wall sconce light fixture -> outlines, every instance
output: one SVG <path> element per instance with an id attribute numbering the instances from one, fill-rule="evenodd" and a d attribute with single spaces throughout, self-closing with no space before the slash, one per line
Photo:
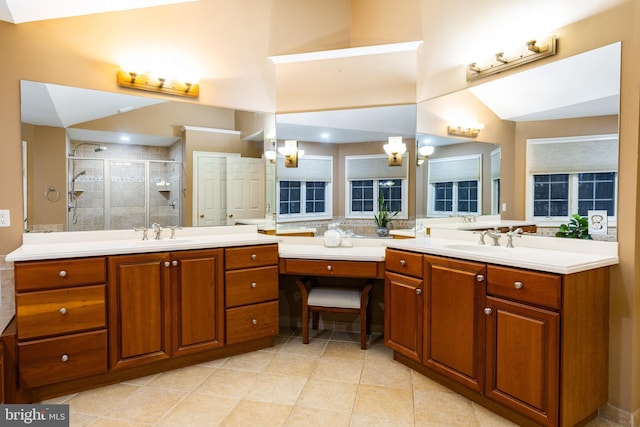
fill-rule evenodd
<path id="1" fill-rule="evenodd" d="M 478 137 L 480 130 L 484 128 L 484 124 L 475 124 L 467 126 L 458 126 L 448 125 L 448 135 L 459 136 L 465 137 L 474 138 Z"/>
<path id="2" fill-rule="evenodd" d="M 527 41 L 517 52 L 508 55 L 501 51 L 495 54 L 494 58 L 490 59 L 487 63 L 482 65 L 477 62 L 470 63 L 467 67 L 466 79 L 469 81 L 497 73 L 556 54 L 556 49 L 557 41 L 556 36 L 551 36 L 541 41 L 533 40 Z"/>
<path id="3" fill-rule="evenodd" d="M 402 166 L 402 157 L 406 151 L 406 144 L 403 142 L 402 137 L 398 136 L 398 137 L 388 137 L 388 143 L 383 146 L 384 150 L 388 155 L 388 166 Z"/>
<path id="4" fill-rule="evenodd" d="M 270 164 L 274 164 L 277 156 L 276 147 L 276 142 L 274 138 L 269 138 L 268 136 L 265 140 L 264 145 L 265 149 L 264 154 L 265 158 L 268 160 Z"/>
<path id="5" fill-rule="evenodd" d="M 119 70 L 117 74 L 118 86 L 137 89 L 173 95 L 198 98 L 199 94 L 199 86 L 197 82 L 183 82 L 175 80 L 170 80 L 162 77 L 154 78 L 148 75 L 130 71 Z"/>
<path id="6" fill-rule="evenodd" d="M 428 157 L 432 155 L 435 150 L 435 147 L 430 145 L 421 145 L 423 146 L 418 145 L 417 154 L 417 159 L 416 164 L 417 166 L 421 166 Z"/>
<path id="7" fill-rule="evenodd" d="M 285 140 L 284 146 L 278 148 L 279 153 L 284 156 L 284 163 L 285 167 L 294 168 L 298 168 L 298 159 L 304 155 L 304 150 L 298 150 L 298 141 L 294 140 Z"/>

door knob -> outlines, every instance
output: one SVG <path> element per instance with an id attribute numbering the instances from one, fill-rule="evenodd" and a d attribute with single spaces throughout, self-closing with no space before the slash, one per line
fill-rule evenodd
<path id="1" fill-rule="evenodd" d="M 229 218 L 233 218 L 233 214 L 229 214 L 228 216 Z"/>
<path id="2" fill-rule="evenodd" d="M 204 218 L 204 214 L 200 214 L 199 216 L 200 218 Z"/>

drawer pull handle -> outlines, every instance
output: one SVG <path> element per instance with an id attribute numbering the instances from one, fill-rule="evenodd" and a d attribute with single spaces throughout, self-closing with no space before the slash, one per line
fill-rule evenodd
<path id="1" fill-rule="evenodd" d="M 172 261 L 171 265 L 173 266 L 177 266 L 178 265 L 178 261 L 177 260 L 173 260 L 175 261 Z"/>
<path id="2" fill-rule="evenodd" d="M 492 309 L 488 307 L 484 309 L 484 313 L 487 315 L 491 315 L 492 313 Z"/>
<path id="3" fill-rule="evenodd" d="M 415 291 L 417 295 L 421 295 L 422 293 L 422 289 L 419 288 L 418 287 Z"/>
<path id="4" fill-rule="evenodd" d="M 257 255 L 255 254 L 251 254 L 251 258 L 252 260 L 256 260 L 257 259 Z"/>
<path id="5" fill-rule="evenodd" d="M 523 287 L 523 283 L 519 281 L 515 281 L 517 282 L 514 282 L 514 288 L 517 289 L 522 289 Z"/>
<path id="6" fill-rule="evenodd" d="M 257 287 L 257 283 L 256 282 L 252 282 L 251 285 L 252 288 L 256 288 Z"/>
<path id="7" fill-rule="evenodd" d="M 169 261 L 165 261 L 164 264 L 165 267 L 169 267 L 170 266 L 170 262 Z"/>
<path id="8" fill-rule="evenodd" d="M 59 270 L 59 276 L 61 277 L 65 277 L 67 276 L 67 272 L 65 270 L 61 270 L 60 272 Z"/>
<path id="9" fill-rule="evenodd" d="M 331 265 L 327 265 L 327 269 L 328 271 L 332 271 L 332 266 Z"/>
<path id="10" fill-rule="evenodd" d="M 65 315 L 67 313 L 67 309 L 65 307 L 61 307 L 59 310 L 59 312 L 61 315 Z"/>
<path id="11" fill-rule="evenodd" d="M 61 357 L 61 361 L 63 362 L 67 362 L 69 360 L 69 356 L 67 354 L 63 354 Z"/>
<path id="12" fill-rule="evenodd" d="M 255 319 L 251 319 L 253 320 L 251 321 L 253 325 L 257 325 L 258 321 L 257 323 L 257 319 L 253 318 Z"/>
<path id="13" fill-rule="evenodd" d="M 403 266 L 407 265 L 406 264 L 406 261 L 403 259 L 400 260 L 400 265 Z"/>
<path id="14" fill-rule="evenodd" d="M 479 282 L 481 282 L 485 280 L 485 276 L 480 274 L 476 276 L 476 280 Z"/>

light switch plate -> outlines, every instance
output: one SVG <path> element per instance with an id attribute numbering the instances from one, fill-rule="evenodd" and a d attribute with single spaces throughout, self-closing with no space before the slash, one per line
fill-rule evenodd
<path id="1" fill-rule="evenodd" d="M 8 210 L 0 210 L 0 227 L 9 227 L 10 225 L 10 211 Z"/>

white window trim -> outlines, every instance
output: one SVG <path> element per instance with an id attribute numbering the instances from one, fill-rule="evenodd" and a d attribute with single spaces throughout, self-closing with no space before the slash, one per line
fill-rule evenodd
<path id="1" fill-rule="evenodd" d="M 457 187 L 459 181 L 448 181 L 453 182 L 454 186 L 453 191 L 453 209 L 451 212 L 445 211 L 436 211 L 434 207 L 435 205 L 435 183 L 430 183 L 428 191 L 428 208 L 427 217 L 445 217 L 461 215 L 479 215 L 482 211 L 482 181 L 481 179 L 477 181 L 478 198 L 477 203 L 478 210 L 475 212 L 464 212 L 460 213 L 458 210 Z"/>

